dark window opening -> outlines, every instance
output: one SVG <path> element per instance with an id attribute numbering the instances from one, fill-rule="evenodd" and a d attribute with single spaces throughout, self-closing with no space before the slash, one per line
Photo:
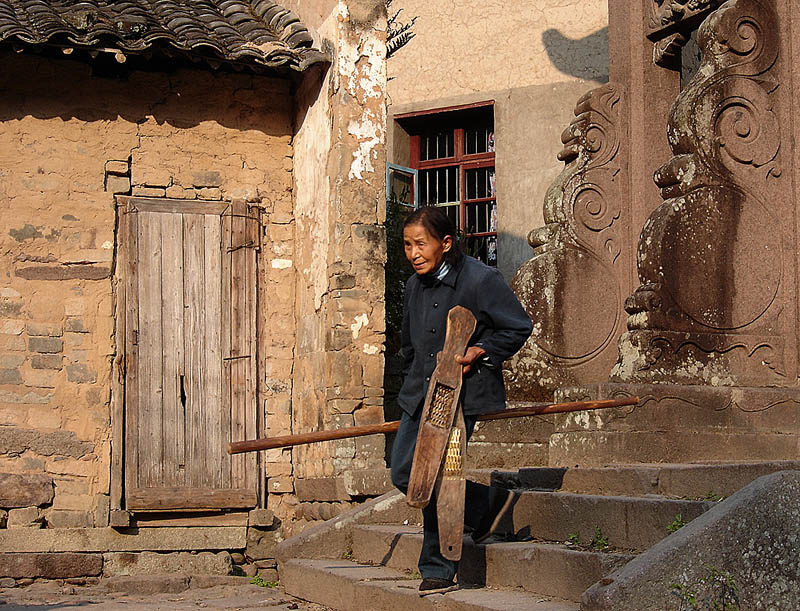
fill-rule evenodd
<path id="1" fill-rule="evenodd" d="M 410 167 L 418 171 L 418 205 L 433 205 L 445 207 L 458 229 L 466 253 L 492 266 L 497 266 L 497 217 L 494 118 L 492 101 L 465 106 L 400 115 L 394 118 L 410 135 Z"/>

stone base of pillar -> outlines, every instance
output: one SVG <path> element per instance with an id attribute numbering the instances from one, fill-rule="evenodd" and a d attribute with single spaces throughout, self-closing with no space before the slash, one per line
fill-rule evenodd
<path id="1" fill-rule="evenodd" d="M 800 453 L 800 388 L 721 387 L 659 384 L 604 383 L 600 384 L 558 389 L 555 398 L 556 402 L 639 396 L 639 406 L 556 415 L 554 433 L 550 436 L 549 466 L 594 466 L 637 463 L 700 463 L 796 460 Z"/>

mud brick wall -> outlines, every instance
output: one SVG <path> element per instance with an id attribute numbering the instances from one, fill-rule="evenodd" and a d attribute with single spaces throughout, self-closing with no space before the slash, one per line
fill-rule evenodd
<path id="1" fill-rule="evenodd" d="M 334 62 L 319 85 L 301 88 L 297 95 L 299 108 L 306 108 L 321 87 L 322 100 L 297 118 L 295 185 L 296 189 L 298 341 L 294 372 L 293 431 L 302 432 L 383 422 L 383 368 L 385 231 L 384 154 L 385 126 L 385 6 L 377 0 L 358 0 L 319 10 L 324 19 L 310 20 L 322 48 L 334 48 Z M 296 483 L 300 500 L 340 501 L 351 498 L 335 480 L 351 470 L 385 469 L 384 438 L 373 436 L 294 448 L 296 476 L 306 481 Z M 331 153 L 320 156 L 321 149 Z"/>
<path id="2" fill-rule="evenodd" d="M 93 77 L 91 63 L 3 52 L 0 76 L 0 234 L 0 473 L 42 475 L 51 484 L 53 497 L 32 499 L 23 517 L 16 506 L 7 521 L 50 526 L 103 526 L 108 524 L 111 428 L 112 362 L 115 355 L 113 266 L 115 261 L 115 193 L 189 199 L 228 200 L 239 198 L 262 207 L 265 226 L 261 285 L 268 296 L 262 322 L 270 331 L 262 337 L 268 381 L 261 398 L 268 406 L 268 433 L 290 429 L 291 372 L 295 338 L 293 253 L 294 249 L 292 117 L 289 81 L 206 70 L 180 70 L 170 73 L 136 71 L 121 79 Z M 267 473 L 292 474 L 289 452 L 268 456 Z"/>

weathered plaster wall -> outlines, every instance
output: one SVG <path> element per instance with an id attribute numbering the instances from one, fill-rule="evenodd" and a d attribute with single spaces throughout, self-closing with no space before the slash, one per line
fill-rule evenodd
<path id="1" fill-rule="evenodd" d="M 316 27 L 322 46 L 331 49 L 335 60 L 325 74 L 308 75 L 299 89 L 295 139 L 297 250 L 298 351 L 294 369 L 293 432 L 300 432 L 383 421 L 383 373 L 384 291 L 383 264 L 385 260 L 384 218 L 385 64 L 385 19 L 382 0 L 338 2 L 329 16 Z M 334 480 L 348 470 L 385 467 L 382 439 L 363 438 L 294 448 L 296 494 L 302 500 L 344 500 L 350 498 Z"/>
<path id="2" fill-rule="evenodd" d="M 513 3 L 496 1 L 466 0 L 455 3 L 438 0 L 396 0 L 392 5 L 403 9 L 399 20 L 408 21 L 416 15 L 415 38 L 388 61 L 390 115 L 495 99 L 498 208 L 498 239 L 499 267 L 508 281 L 532 252 L 525 237 L 531 229 L 543 225 L 542 204 L 546 189 L 562 168 L 556 157 L 561 148 L 560 132 L 570 123 L 575 102 L 585 92 L 608 79 L 607 0 L 537 0 Z M 407 154 L 392 142 L 390 149 L 395 152 L 392 162 L 408 163 Z M 390 141 L 403 136 L 390 120 Z"/>
<path id="3" fill-rule="evenodd" d="M 439 0 L 394 0 L 393 8 L 402 9 L 401 22 L 417 17 L 413 30 L 417 36 L 389 62 L 389 92 L 391 104 L 404 104 L 475 92 L 510 89 L 582 78 L 589 80 L 605 81 L 608 75 L 607 27 L 607 0 L 535 0 L 511 3 L 498 0 L 461 0 L 454 2 Z"/>
<path id="4" fill-rule="evenodd" d="M 336 10 L 340 0 L 284 0 L 281 5 L 298 15 L 303 23 L 309 30 L 315 38 L 315 43 L 321 42 L 322 38 L 319 31 L 324 25 L 328 19 Z"/>
<path id="5" fill-rule="evenodd" d="M 4 229 L 0 238 L 0 472 L 45 474 L 55 481 L 55 497 L 43 512 L 48 526 L 102 526 L 108 524 L 111 378 L 115 351 L 112 270 L 115 253 L 114 192 L 193 199 L 245 199 L 263 207 L 266 224 L 262 268 L 269 297 L 262 312 L 270 333 L 265 338 L 267 379 L 282 381 L 268 388 L 268 430 L 289 430 L 288 388 L 294 339 L 294 272 L 283 263 L 291 259 L 293 249 L 292 150 L 291 99 L 288 82 L 246 75 L 184 69 L 171 74 L 134 72 L 125 80 L 92 77 L 90 65 L 74 61 L 38 58 L 25 53 L 0 55 L 0 224 Z M 288 456 L 266 457 L 282 464 L 267 465 L 268 473 L 291 473 Z M 40 519 L 41 509 L 33 509 L 24 517 Z"/>

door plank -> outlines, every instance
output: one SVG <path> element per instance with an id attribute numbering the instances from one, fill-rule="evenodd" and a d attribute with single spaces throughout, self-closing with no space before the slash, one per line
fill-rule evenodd
<path id="1" fill-rule="evenodd" d="M 161 221 L 162 241 L 162 282 L 161 286 L 162 302 L 163 354 L 163 415 L 164 455 L 163 478 L 159 485 L 176 486 L 183 485 L 185 480 L 185 409 L 183 400 L 185 396 L 183 318 L 184 314 L 183 275 L 183 222 L 181 214 L 157 214 Z"/>
<path id="2" fill-rule="evenodd" d="M 112 371 L 111 424 L 110 507 L 111 511 L 122 508 L 124 471 L 123 467 L 124 409 L 125 344 L 126 336 L 125 324 L 126 320 L 126 281 L 125 270 L 129 254 L 127 241 L 128 217 L 127 210 L 122 206 L 117 206 L 117 250 L 119 259 L 115 269 L 113 284 L 115 297 L 114 310 L 115 334 L 115 356 Z"/>
<path id="3" fill-rule="evenodd" d="M 232 245 L 232 212 L 229 208 L 220 218 L 221 230 L 220 250 L 221 270 L 220 284 L 221 290 L 221 354 L 223 358 L 222 375 L 221 412 L 221 428 L 230 438 L 231 434 L 231 412 L 232 408 L 231 375 L 232 362 L 231 357 L 231 336 L 232 332 L 231 311 L 231 287 L 232 279 L 231 275 Z M 222 485 L 226 487 L 231 487 L 232 459 L 228 457 L 222 474 L 223 478 Z"/>
<path id="4" fill-rule="evenodd" d="M 249 345 L 246 334 L 248 332 L 246 310 L 246 256 L 248 249 L 242 247 L 246 240 L 246 205 L 241 201 L 234 201 L 232 205 L 233 214 L 231 232 L 232 236 L 231 259 L 231 356 L 231 441 L 246 439 L 246 382 L 248 365 L 247 361 Z M 247 488 L 247 461 L 243 455 L 233 455 L 232 460 L 231 486 Z"/>
<path id="5" fill-rule="evenodd" d="M 256 492 L 248 489 L 225 489 L 203 488 L 169 487 L 155 487 L 153 488 L 137 488 L 129 491 L 128 498 L 128 509 L 132 511 L 143 510 L 159 511 L 172 510 L 201 510 L 231 508 L 248 508 L 255 507 L 257 500 Z"/>
<path id="6" fill-rule="evenodd" d="M 222 391 L 221 318 L 220 312 L 222 306 L 220 284 L 216 280 L 221 275 L 221 252 L 215 246 L 219 244 L 221 239 L 220 217 L 204 215 L 204 239 L 207 246 L 204 250 L 205 281 L 203 285 L 205 302 L 204 313 L 205 318 L 204 331 L 205 336 L 204 365 L 204 420 L 207 439 L 206 451 L 208 472 L 211 477 L 210 484 L 216 487 L 223 487 L 223 470 L 227 470 L 227 461 L 225 449 L 228 440 L 227 430 L 223 431 L 221 427 Z"/>
<path id="7" fill-rule="evenodd" d="M 219 215 L 227 207 L 224 202 L 212 201 L 172 200 L 164 198 L 145 198 L 133 196 L 134 197 L 126 197 L 129 205 L 135 207 L 137 211 L 143 212 L 175 213 L 180 214 L 200 214 Z"/>
<path id="8" fill-rule="evenodd" d="M 126 290 L 125 313 L 125 448 L 123 461 L 125 488 L 129 490 L 138 486 L 138 421 L 139 355 L 138 344 L 139 338 L 138 291 L 138 213 L 129 211 L 125 214 L 126 224 L 124 237 L 125 241 L 125 284 Z"/>
<path id="9" fill-rule="evenodd" d="M 257 251 L 256 246 L 259 242 L 259 224 L 257 220 L 255 209 L 247 205 L 246 214 L 245 243 L 249 245 L 244 249 L 245 265 L 245 271 L 247 334 L 244 336 L 248 344 L 246 351 L 250 355 L 245 364 L 247 381 L 245 403 L 245 433 L 247 439 L 254 439 L 259 437 L 258 423 L 258 413 L 262 407 L 258 405 L 257 384 L 257 266 Z M 245 461 L 246 487 L 255 490 L 259 489 L 258 465 L 259 453 L 249 453 Z"/>
<path id="10" fill-rule="evenodd" d="M 183 216 L 184 243 L 183 247 L 184 267 L 184 330 L 185 354 L 186 420 L 187 437 L 189 444 L 185 482 L 187 486 L 200 487 L 210 486 L 211 478 L 205 464 L 205 453 L 207 442 L 205 430 L 205 403 L 203 377 L 203 356 L 205 343 L 204 326 L 204 313 L 205 307 L 203 285 L 205 272 L 204 265 L 205 235 L 203 218 L 198 215 L 188 214 Z"/>
<path id="11" fill-rule="evenodd" d="M 220 239 L 220 262 L 221 266 L 220 279 L 220 289 L 222 297 L 222 303 L 220 309 L 220 347 L 222 359 L 222 393 L 220 409 L 220 427 L 230 438 L 231 432 L 231 329 L 231 271 L 232 223 L 233 217 L 230 208 L 220 218 L 220 223 L 222 235 Z M 228 456 L 223 473 L 223 482 L 225 486 L 231 486 L 231 458 Z"/>
<path id="12" fill-rule="evenodd" d="M 139 217 L 139 319 L 140 368 L 138 405 L 139 481 L 142 486 L 160 485 L 161 481 L 163 456 L 162 401 L 162 355 L 163 351 L 161 321 L 161 229 L 157 214 L 140 212 Z"/>

